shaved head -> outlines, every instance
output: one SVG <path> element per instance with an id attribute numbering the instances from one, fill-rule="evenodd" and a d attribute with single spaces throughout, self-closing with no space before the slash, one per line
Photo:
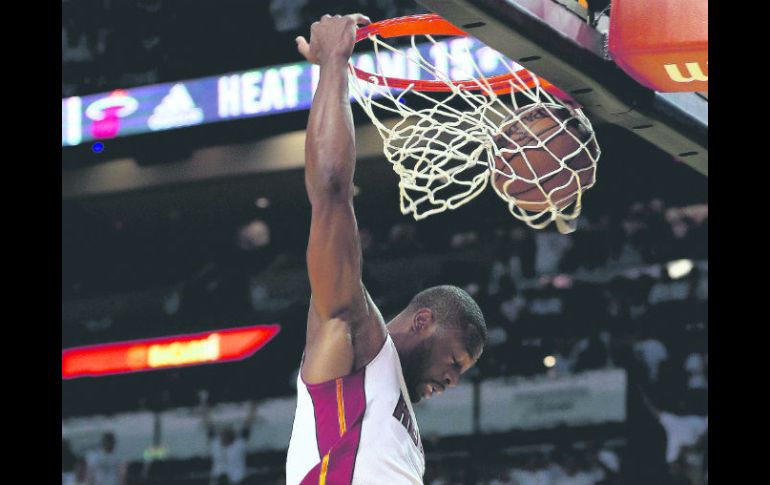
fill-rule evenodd
<path id="1" fill-rule="evenodd" d="M 487 327 L 480 307 L 466 291 L 456 286 L 450 285 L 442 285 L 429 288 L 415 295 L 407 308 L 414 311 L 424 308 L 430 309 L 437 323 L 443 327 L 461 332 L 462 338 L 469 356 L 473 358 L 478 358 L 483 350 L 487 337 Z"/>

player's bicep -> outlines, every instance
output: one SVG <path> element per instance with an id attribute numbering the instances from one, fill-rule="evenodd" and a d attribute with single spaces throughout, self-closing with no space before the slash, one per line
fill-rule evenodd
<path id="1" fill-rule="evenodd" d="M 366 308 L 365 294 L 361 280 L 361 250 L 358 229 L 351 200 L 328 198 L 313 204 L 310 234 L 307 252 L 307 262 L 314 307 L 321 321 L 337 318 L 350 321 Z"/>

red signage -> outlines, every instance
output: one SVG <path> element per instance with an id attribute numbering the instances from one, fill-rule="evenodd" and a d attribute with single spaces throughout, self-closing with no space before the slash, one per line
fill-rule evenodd
<path id="1" fill-rule="evenodd" d="M 270 341 L 280 330 L 280 325 L 273 324 L 217 330 L 200 333 L 130 341 L 64 349 L 62 353 L 62 380 L 89 376 L 99 376 L 167 368 L 242 360 L 252 355 Z"/>

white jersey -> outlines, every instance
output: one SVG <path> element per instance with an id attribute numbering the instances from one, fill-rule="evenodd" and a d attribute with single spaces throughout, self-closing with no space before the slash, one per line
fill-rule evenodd
<path id="1" fill-rule="evenodd" d="M 307 484 L 332 485 L 406 485 L 421 484 L 425 466 L 424 453 L 415 417 L 403 376 L 400 360 L 394 343 L 388 334 L 382 349 L 370 363 L 355 373 L 320 384 L 306 384 L 299 373 L 297 380 L 298 396 L 292 434 L 286 462 L 287 485 Z"/>

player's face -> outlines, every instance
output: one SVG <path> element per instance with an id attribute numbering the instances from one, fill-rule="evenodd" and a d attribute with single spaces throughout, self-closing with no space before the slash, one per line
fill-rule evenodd
<path id="1" fill-rule="evenodd" d="M 459 331 L 445 330 L 435 334 L 426 340 L 420 345 L 405 377 L 409 389 L 411 401 L 416 402 L 442 394 L 447 388 L 456 386 L 459 382 L 460 376 L 473 366 L 477 360 L 467 352 Z"/>

